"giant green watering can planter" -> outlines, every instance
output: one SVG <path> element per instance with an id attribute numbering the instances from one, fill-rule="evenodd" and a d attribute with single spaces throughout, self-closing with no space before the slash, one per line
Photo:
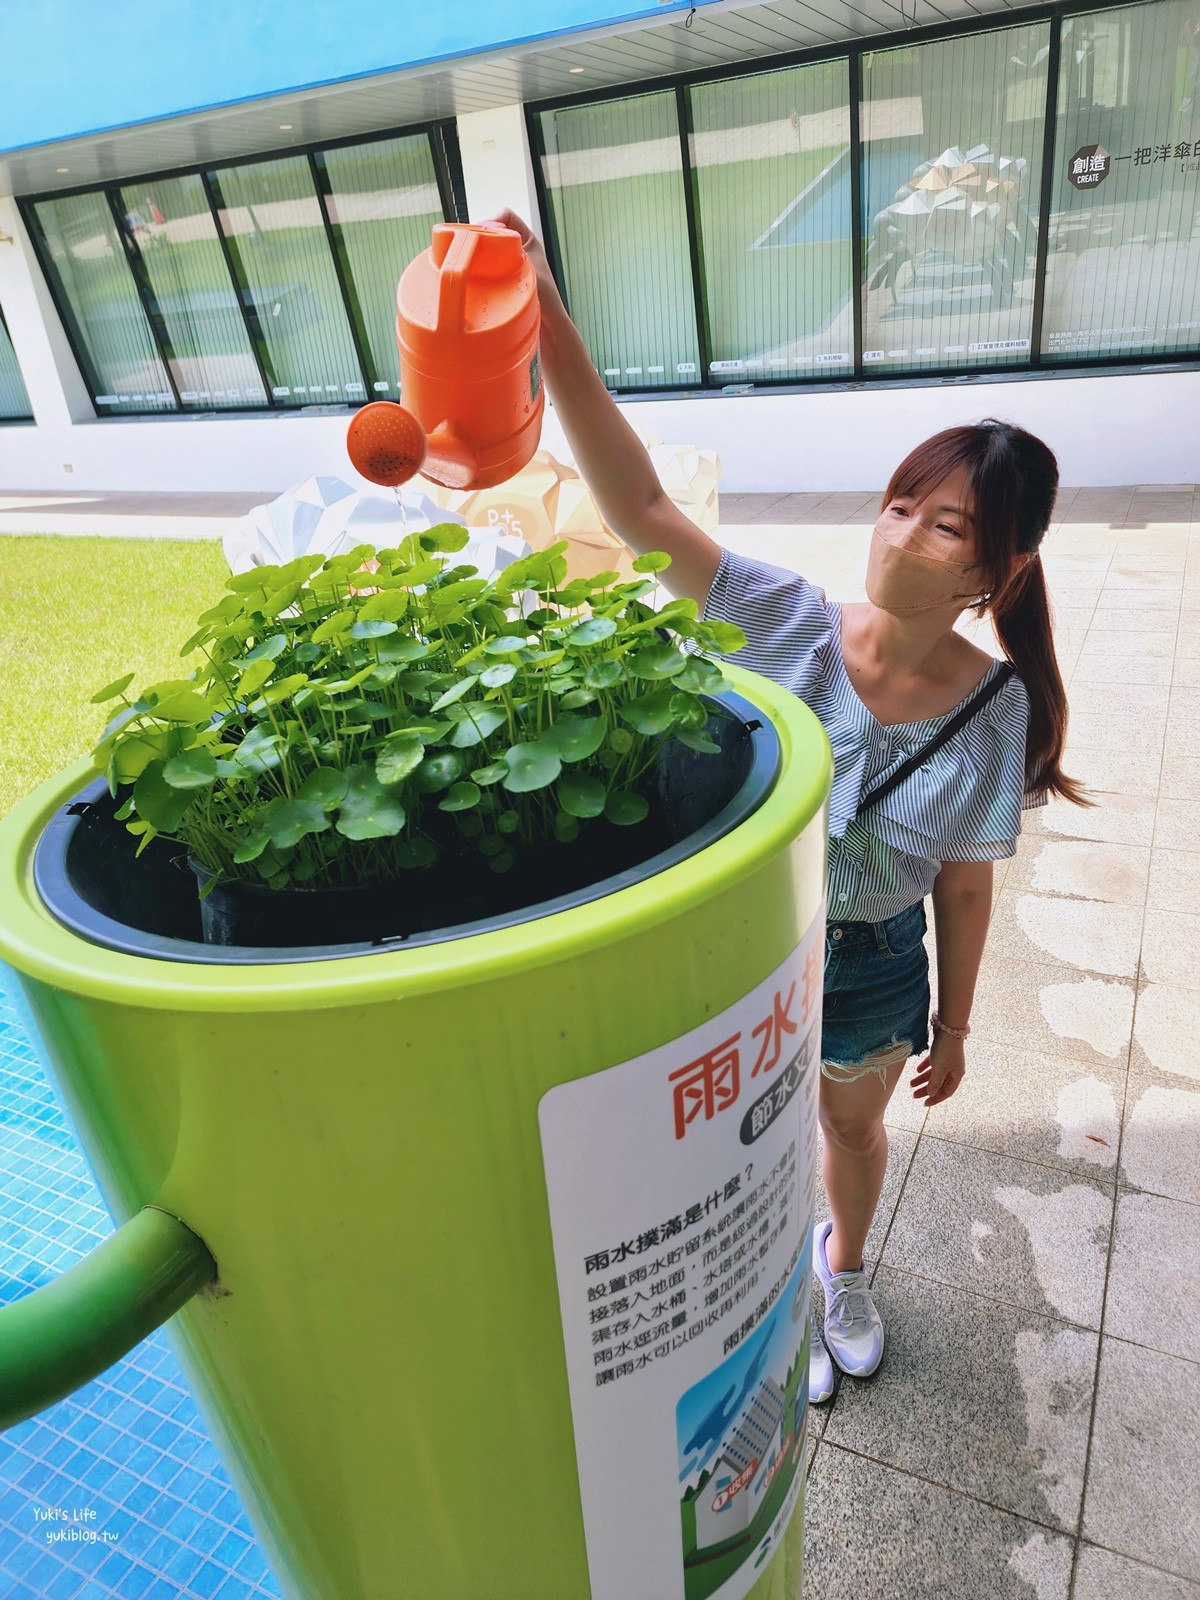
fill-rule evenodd
<path id="1" fill-rule="evenodd" d="M 120 884 L 87 879 L 79 767 L 42 787 L 0 824 L 0 954 L 20 975 L 64 1099 L 119 1230 L 79 1267 L 0 1312 L 0 1422 L 11 1423 L 85 1382 L 166 1319 L 209 1425 L 286 1593 L 294 1600 L 790 1600 L 800 1591 L 810 1235 L 823 957 L 826 812 L 833 760 L 818 721 L 791 695 L 751 673 L 728 671 L 740 698 L 739 792 L 674 850 L 566 900 L 372 949 L 218 953 L 159 930 L 123 925 Z"/>

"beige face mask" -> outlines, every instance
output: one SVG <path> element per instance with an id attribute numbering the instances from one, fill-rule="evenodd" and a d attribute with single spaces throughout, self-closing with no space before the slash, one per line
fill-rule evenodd
<path id="1" fill-rule="evenodd" d="M 933 610 L 955 602 L 975 602 L 981 595 L 976 565 L 948 561 L 940 555 L 937 543 L 917 529 L 888 536 L 877 526 L 873 533 L 865 584 L 868 597 L 874 606 L 898 616 L 910 616 Z"/>

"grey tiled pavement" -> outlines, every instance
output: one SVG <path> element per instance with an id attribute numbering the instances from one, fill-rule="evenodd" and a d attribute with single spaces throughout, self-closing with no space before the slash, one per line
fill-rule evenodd
<path id="1" fill-rule="evenodd" d="M 1028 815 L 1016 858 L 997 866 L 994 917 L 980 978 L 965 1084 L 951 1101 L 926 1113 L 902 1085 L 889 1110 L 890 1163 L 884 1195 L 866 1251 L 889 1336 L 883 1367 L 870 1383 L 845 1380 L 832 1405 L 816 1413 L 807 1502 L 807 1600 L 1200 1600 L 1200 1053 L 1200 849 L 1192 797 L 1200 788 L 1200 489 L 1161 487 L 1064 490 L 1043 554 L 1072 714 L 1065 769 L 1095 789 L 1094 811 L 1057 803 Z M 801 571 L 839 600 L 859 599 L 875 495 L 721 496 L 722 540 L 734 548 Z"/>
<path id="2" fill-rule="evenodd" d="M 38 491 L 0 490 L 0 534 L 52 534 L 70 536 L 106 535 L 128 538 L 160 538 L 212 540 L 221 539 L 230 519 L 240 517 L 255 506 L 274 498 L 278 490 L 227 492 L 86 491 L 63 489 Z"/>

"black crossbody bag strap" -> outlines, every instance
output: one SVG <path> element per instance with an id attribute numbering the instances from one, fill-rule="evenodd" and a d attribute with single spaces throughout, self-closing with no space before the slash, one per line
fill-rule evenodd
<path id="1" fill-rule="evenodd" d="M 855 820 L 906 779 L 940 748 L 988 702 L 1002 689 L 1015 670 L 1010 663 L 1004 662 L 990 682 L 980 689 L 936 735 L 886 779 L 860 798 Z"/>

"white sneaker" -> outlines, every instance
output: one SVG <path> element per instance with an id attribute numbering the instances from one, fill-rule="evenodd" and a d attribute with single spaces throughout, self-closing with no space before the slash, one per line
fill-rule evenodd
<path id="1" fill-rule="evenodd" d="M 825 1292 L 824 1339 L 830 1355 L 842 1371 L 853 1377 L 869 1377 L 879 1368 L 884 1348 L 884 1325 L 872 1299 L 864 1269 L 834 1273 L 829 1269 L 825 1248 L 833 1223 L 827 1220 L 814 1228 L 812 1264 Z"/>
<path id="2" fill-rule="evenodd" d="M 814 1310 L 810 1307 L 810 1349 L 808 1375 L 808 1396 L 810 1405 L 819 1405 L 830 1401 L 836 1386 L 836 1373 L 817 1324 Z"/>

